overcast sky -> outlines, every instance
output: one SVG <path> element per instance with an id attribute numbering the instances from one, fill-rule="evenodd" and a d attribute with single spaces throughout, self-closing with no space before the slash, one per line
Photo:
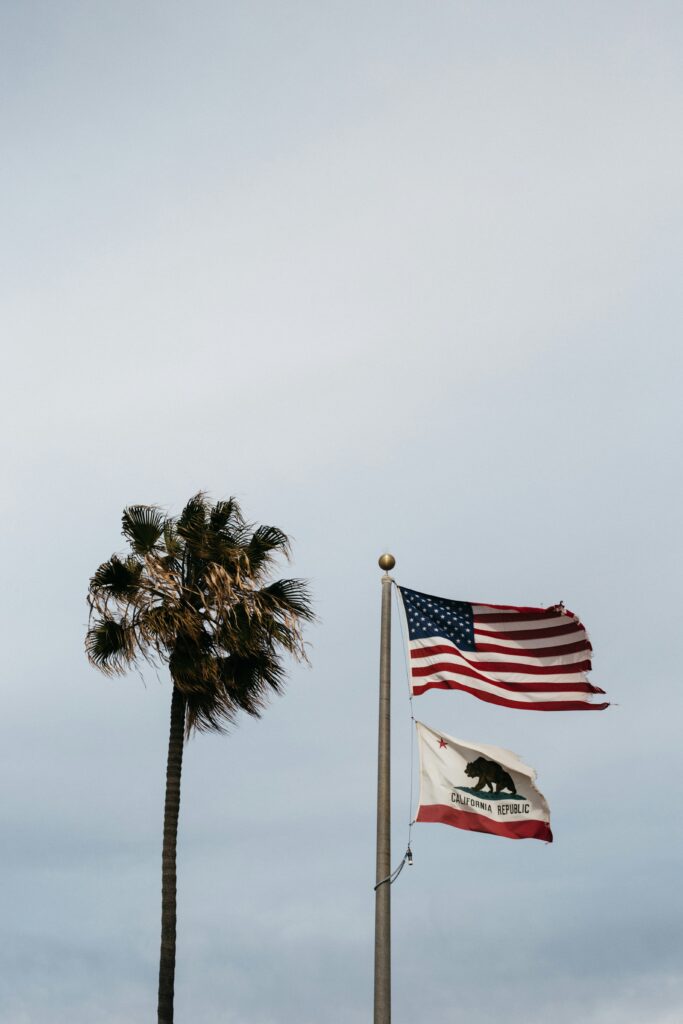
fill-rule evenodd
<path id="1" fill-rule="evenodd" d="M 122 544 L 119 518 L 126 503 L 157 502 L 175 513 L 195 490 L 237 495 L 250 519 L 277 524 L 295 537 L 294 572 L 311 580 L 320 622 L 308 630 L 312 668 L 292 668 L 287 695 L 225 737 L 198 737 L 186 749 L 179 841 L 177 1024 L 366 1024 L 371 1019 L 379 585 L 378 554 L 393 550 L 398 582 L 439 596 L 505 603 L 566 604 L 581 615 L 596 647 L 593 677 L 616 704 L 605 713 L 544 715 L 495 708 L 463 694 L 429 693 L 415 701 L 418 718 L 454 736 L 513 749 L 535 767 L 551 808 L 555 843 L 512 842 L 431 824 L 414 827 L 415 864 L 394 886 L 394 1024 L 425 1020 L 473 1024 L 675 1024 L 683 1015 L 680 624 L 682 597 L 680 464 L 683 12 L 679 3 L 415 0 L 319 2 L 4 1 L 0 6 L 2 426 L 3 681 L 0 720 L 0 1018 L 4 1024 L 127 1024 L 155 1020 L 159 930 L 161 825 L 170 691 L 165 673 L 106 680 L 87 665 L 83 652 L 88 577 Z M 402 649 L 394 635 L 394 861 L 404 852 L 409 816 L 410 730 Z"/>

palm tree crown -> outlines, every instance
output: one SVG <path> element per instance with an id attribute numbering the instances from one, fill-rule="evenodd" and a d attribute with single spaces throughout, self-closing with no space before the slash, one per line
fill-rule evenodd
<path id="1" fill-rule="evenodd" d="M 267 582 L 276 557 L 289 555 L 289 539 L 276 527 L 247 524 L 235 498 L 212 504 L 202 492 L 190 499 L 179 517 L 168 517 L 158 506 L 134 505 L 124 509 L 123 531 L 131 550 L 126 556 L 113 555 L 96 570 L 89 585 L 90 622 L 86 638 L 86 652 L 92 664 L 108 675 L 122 674 L 140 660 L 168 662 L 174 686 L 186 700 L 186 734 L 194 730 L 223 730 L 241 710 L 259 716 L 269 693 L 281 691 L 284 675 L 281 659 L 283 652 L 305 661 L 301 625 L 313 619 L 307 585 L 301 580 L 285 579 Z"/>

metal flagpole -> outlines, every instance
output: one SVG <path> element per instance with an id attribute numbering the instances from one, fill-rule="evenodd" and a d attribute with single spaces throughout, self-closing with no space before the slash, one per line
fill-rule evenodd
<path id="1" fill-rule="evenodd" d="M 374 1007 L 374 1024 L 391 1024 L 391 926 L 390 922 L 391 898 L 390 830 L 391 824 L 390 789 L 390 667 L 391 613 L 391 591 L 392 577 L 388 574 L 395 564 L 395 558 L 386 552 L 379 559 L 379 565 L 385 572 L 382 579 L 379 704 L 377 816 L 375 936 Z"/>

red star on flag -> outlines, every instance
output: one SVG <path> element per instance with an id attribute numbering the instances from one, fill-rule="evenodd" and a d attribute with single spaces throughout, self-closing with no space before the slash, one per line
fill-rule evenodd
<path id="1" fill-rule="evenodd" d="M 439 740 L 439 748 L 447 748 L 447 744 L 442 737 Z"/>

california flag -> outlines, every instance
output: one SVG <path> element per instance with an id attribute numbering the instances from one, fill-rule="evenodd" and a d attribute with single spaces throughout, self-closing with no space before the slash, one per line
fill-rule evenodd
<path id="1" fill-rule="evenodd" d="M 439 822 L 468 830 L 488 833 L 513 839 L 533 838 L 552 842 L 549 807 L 544 797 L 535 786 L 536 772 L 508 750 L 480 744 L 474 745 L 433 730 L 422 723 L 416 722 L 419 744 L 420 766 L 420 798 L 416 822 Z"/>

